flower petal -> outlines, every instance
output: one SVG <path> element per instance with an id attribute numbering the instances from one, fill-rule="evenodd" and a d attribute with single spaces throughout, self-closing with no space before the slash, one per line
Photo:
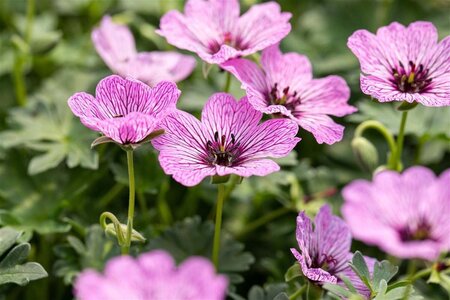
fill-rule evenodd
<path id="1" fill-rule="evenodd" d="M 280 170 L 279 165 L 273 161 L 269 159 L 253 159 L 255 160 L 246 161 L 236 166 L 229 167 L 218 165 L 216 167 L 216 171 L 219 176 L 223 176 L 231 174 L 235 174 L 242 177 L 259 176 L 266 176 L 272 173 Z"/>
<path id="2" fill-rule="evenodd" d="M 267 3 L 252 5 L 248 11 L 239 18 L 238 25 L 238 34 L 241 39 L 241 44 L 246 46 L 243 55 L 248 55 L 264 49 L 279 42 L 281 40 L 290 32 L 291 26 L 288 20 L 293 16 L 289 13 L 281 13 L 281 9 L 278 3 L 273 1 Z"/>
<path id="3" fill-rule="evenodd" d="M 268 88 L 267 86 L 264 72 L 261 70 L 257 64 L 249 60 L 237 58 L 229 60 L 221 65 L 222 68 L 228 71 L 234 75 L 241 83 L 244 90 L 250 87 L 257 91 L 262 95 L 268 92 Z"/>
<path id="4" fill-rule="evenodd" d="M 337 283 L 337 278 L 326 271 L 322 269 L 318 268 L 309 268 L 305 262 L 304 258 L 303 257 L 296 249 L 292 248 L 291 247 L 291 251 L 295 257 L 299 262 L 302 270 L 302 272 L 309 280 L 322 283 L 333 283 L 333 284 Z"/>
<path id="5" fill-rule="evenodd" d="M 343 139 L 344 126 L 338 124 L 333 121 L 329 116 L 325 115 L 304 114 L 298 113 L 300 114 L 295 114 L 293 119 L 304 129 L 312 133 L 314 137 L 319 144 L 325 143 L 330 145 Z"/>
<path id="6" fill-rule="evenodd" d="M 153 251 L 140 255 L 137 260 L 140 267 L 145 274 L 145 279 L 150 282 L 155 278 L 163 276 L 168 276 L 169 278 L 176 269 L 176 265 L 174 259 L 167 252 L 160 250 L 153 250 Z"/>
<path id="7" fill-rule="evenodd" d="M 68 104 L 75 116 L 80 117 L 80 119 L 85 126 L 95 131 L 99 131 L 97 124 L 98 119 L 103 119 L 107 118 L 101 110 L 99 110 L 95 104 L 96 100 L 92 95 L 83 92 L 79 92 L 70 97 L 68 101 Z"/>
<path id="8" fill-rule="evenodd" d="M 102 19 L 99 27 L 93 30 L 91 37 L 94 45 L 98 53 L 111 70 L 118 73 L 121 73 L 123 63 L 132 58 L 136 55 L 135 41 L 131 32 L 127 26 L 117 24 L 113 22 L 110 16 L 104 16 Z"/>

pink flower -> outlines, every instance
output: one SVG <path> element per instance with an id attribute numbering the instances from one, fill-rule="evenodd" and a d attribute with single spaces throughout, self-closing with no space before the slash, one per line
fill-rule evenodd
<path id="1" fill-rule="evenodd" d="M 108 15 L 102 18 L 101 25 L 92 32 L 92 40 L 98 53 L 111 70 L 115 73 L 124 77 L 130 77 L 138 79 L 152 86 L 156 85 L 159 81 L 181 81 L 191 74 L 196 64 L 195 59 L 190 56 L 180 54 L 176 52 L 137 52 L 134 39 L 130 30 L 124 25 L 115 24 Z"/>
<path id="2" fill-rule="evenodd" d="M 246 91 L 249 101 L 255 109 L 267 114 L 281 114 L 294 120 L 302 128 L 312 133 L 318 143 L 332 144 L 342 139 L 344 127 L 335 123 L 328 115 L 341 117 L 353 113 L 357 109 L 347 103 L 350 96 L 350 90 L 343 78 L 336 76 L 330 76 L 319 79 L 313 79 L 311 65 L 307 57 L 296 53 L 282 54 L 277 44 L 263 50 L 261 59 L 262 69 L 256 64 L 246 59 L 233 59 L 220 66 L 236 76 Z"/>
<path id="3" fill-rule="evenodd" d="M 179 97 L 180 92 L 177 88 L 176 84 L 169 82 L 161 82 L 152 88 L 137 80 L 131 79 L 124 79 L 116 75 L 111 75 L 101 80 L 96 87 L 96 97 L 83 92 L 76 93 L 68 99 L 68 104 L 74 114 L 78 117 L 85 126 L 93 130 L 98 131 L 120 144 L 137 144 L 157 129 L 157 125 L 161 120 L 175 109 L 175 105 Z"/>
<path id="4" fill-rule="evenodd" d="M 224 176 L 230 174 L 236 174 L 243 177 L 248 177 L 253 175 L 264 176 L 281 169 L 278 165 L 267 157 L 282 157 L 287 155 L 295 146 L 300 139 L 295 137 L 298 129 L 295 123 L 289 120 L 283 119 L 270 120 L 259 124 L 262 114 L 252 108 L 245 97 L 238 102 L 229 94 L 217 93 L 210 97 L 203 109 L 201 122 L 190 114 L 178 111 L 165 118 L 161 125 L 166 130 L 164 135 L 152 140 L 153 146 L 160 151 L 159 158 L 160 163 L 166 174 L 172 175 L 175 180 L 186 186 L 193 186 L 199 184 L 205 177 L 215 175 Z"/>
<path id="5" fill-rule="evenodd" d="M 235 57 L 250 55 L 280 41 L 290 32 L 291 28 L 289 21 L 291 13 L 281 13 L 280 6 L 275 2 L 269 2 L 252 6 L 246 13 L 239 17 L 240 9 L 238 0 L 188 0 L 185 6 L 185 14 L 175 11 L 170 11 L 162 17 L 158 33 L 166 38 L 169 43 L 179 48 L 188 50 L 196 53 L 205 61 L 212 64 L 219 64 Z"/>
<path id="6" fill-rule="evenodd" d="M 296 235 L 301 254 L 295 248 L 291 248 L 292 253 L 298 261 L 304 275 L 310 280 L 321 284 L 326 283 L 337 283 L 344 285 L 337 275 L 342 274 L 348 277 L 359 293 L 368 297 L 370 296 L 370 291 L 352 269 L 349 264 L 353 255 L 350 251 L 352 240 L 352 236 L 348 227 L 342 219 L 332 215 L 330 207 L 327 204 L 321 207 L 319 212 L 314 220 L 314 230 L 312 225 L 311 220 L 303 211 L 297 216 L 297 230 Z M 371 275 L 376 260 L 370 257 L 364 257 Z"/>
<path id="7" fill-rule="evenodd" d="M 214 267 L 208 260 L 198 257 L 192 257 L 186 260 L 176 268 L 173 258 L 167 253 L 160 250 L 156 250 L 141 255 L 136 259 L 129 256 L 116 257 L 107 262 L 103 275 L 93 270 L 85 270 L 78 276 L 74 285 L 74 293 L 77 299 L 84 300 L 161 300 L 221 300 L 225 298 L 228 282 L 224 276 L 215 274 Z"/>
<path id="8" fill-rule="evenodd" d="M 326 283 L 340 284 L 345 286 L 337 275 L 342 274 L 349 278 L 359 293 L 369 298 L 370 291 L 353 271 L 349 264 L 353 255 L 350 251 L 352 238 L 350 230 L 345 222 L 337 216 L 332 215 L 329 205 L 323 205 L 314 220 L 314 229 L 310 218 L 302 211 L 297 218 L 297 225 L 296 236 L 301 252 L 300 254 L 295 248 L 291 248 L 291 251 L 300 264 L 303 274 L 310 280 L 321 284 Z M 371 274 L 376 260 L 369 257 L 364 258 Z"/>
<path id="9" fill-rule="evenodd" d="M 356 180 L 344 188 L 343 195 L 345 202 L 342 209 L 343 214 L 351 229 L 354 237 L 366 243 L 376 245 L 391 255 L 403 258 L 419 258 L 430 260 L 438 259 L 439 253 L 450 250 L 450 170 L 445 171 L 438 179 L 432 171 L 424 167 L 412 167 L 400 174 L 393 171 L 384 171 L 375 175 L 373 182 L 362 180 Z"/>
<path id="10" fill-rule="evenodd" d="M 438 43 L 438 35 L 435 26 L 429 22 L 418 21 L 412 23 L 407 27 L 395 22 L 379 29 L 375 35 L 365 30 L 358 30 L 348 39 L 348 46 L 360 61 L 362 73 L 361 78 L 361 89 L 364 93 L 377 99 L 381 102 L 398 101 L 417 102 L 427 106 L 450 106 L 450 35 Z"/>

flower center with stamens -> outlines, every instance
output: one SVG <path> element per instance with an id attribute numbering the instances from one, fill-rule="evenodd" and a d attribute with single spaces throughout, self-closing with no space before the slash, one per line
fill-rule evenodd
<path id="1" fill-rule="evenodd" d="M 220 49 L 222 44 L 230 46 L 236 49 L 237 50 L 243 50 L 249 47 L 241 40 L 243 39 L 238 36 L 233 36 L 232 32 L 225 32 L 221 37 L 222 39 L 210 41 L 208 44 L 208 47 L 210 54 L 214 54 L 218 52 Z"/>
<path id="2" fill-rule="evenodd" d="M 214 135 L 214 141 L 208 141 L 206 145 L 206 149 L 208 154 L 207 160 L 210 164 L 217 165 L 225 166 L 229 167 L 235 162 L 238 157 L 240 153 L 239 147 L 240 143 L 236 141 L 234 134 L 230 134 L 231 139 L 228 142 L 225 135 L 219 137 L 219 133 L 216 131 Z"/>
<path id="3" fill-rule="evenodd" d="M 291 93 L 290 91 L 290 87 L 288 86 L 282 89 L 280 94 L 280 91 L 278 87 L 278 83 L 275 83 L 270 92 L 269 95 L 270 100 L 272 105 L 281 105 L 285 106 L 288 110 L 293 111 L 297 105 L 301 104 L 301 101 L 300 96 L 298 96 L 296 91 L 295 91 Z"/>
<path id="4" fill-rule="evenodd" d="M 424 68 L 424 67 L 421 63 L 417 66 L 411 61 L 409 61 L 409 71 L 400 61 L 398 69 L 394 68 L 392 70 L 393 79 L 391 80 L 398 88 L 401 92 L 410 93 L 418 93 L 426 91 L 430 84 L 431 84 L 432 78 L 429 78 L 429 70 Z"/>
<path id="5" fill-rule="evenodd" d="M 399 230 L 399 235 L 401 240 L 405 242 L 412 241 L 421 241 L 433 239 L 431 236 L 431 229 L 432 229 L 429 223 L 424 220 L 423 220 L 414 228 L 409 227 L 411 226 L 407 226 Z"/>
<path id="6" fill-rule="evenodd" d="M 337 263 L 336 259 L 331 256 L 324 253 L 322 253 L 322 255 L 318 257 L 317 257 L 313 260 L 312 265 L 311 267 L 315 268 L 319 268 L 324 270 L 327 271 L 333 271 Z"/>

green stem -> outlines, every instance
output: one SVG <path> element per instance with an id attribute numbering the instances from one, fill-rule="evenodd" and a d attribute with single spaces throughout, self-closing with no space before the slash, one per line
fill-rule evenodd
<path id="1" fill-rule="evenodd" d="M 226 71 L 226 76 L 224 88 L 224 92 L 227 93 L 228 93 L 230 88 L 231 82 L 231 73 L 227 72 Z"/>
<path id="2" fill-rule="evenodd" d="M 431 274 L 432 270 L 433 270 L 432 267 L 430 267 L 422 270 L 416 273 L 409 279 L 411 283 L 413 283 L 417 280 L 423 277 L 425 277 Z"/>
<path id="3" fill-rule="evenodd" d="M 399 133 L 397 138 L 396 153 L 395 151 L 394 162 L 394 166 L 397 171 L 401 171 L 402 169 L 402 162 L 401 160 L 403 148 L 405 130 L 408 112 L 409 111 L 403 111 L 400 126 Z"/>
<path id="4" fill-rule="evenodd" d="M 395 140 L 391 133 L 381 122 L 373 120 L 369 120 L 362 123 L 356 128 L 354 136 L 357 137 L 362 137 L 365 130 L 370 129 L 374 129 L 378 131 L 384 138 L 388 144 L 390 152 L 390 154 L 388 160 L 388 165 L 391 169 L 395 168 L 395 158 L 397 146 L 396 145 Z"/>
<path id="5" fill-rule="evenodd" d="M 246 225 L 244 230 L 240 232 L 238 236 L 242 237 L 262 226 L 279 217 L 291 211 L 293 211 L 289 208 L 285 207 L 281 207 L 281 208 L 275 210 L 265 215 Z"/>
<path id="6" fill-rule="evenodd" d="M 27 11 L 26 22 L 25 35 L 24 37 L 27 44 L 29 44 L 31 40 L 32 31 L 34 18 L 35 8 L 35 0 L 28 0 L 27 3 Z"/>
<path id="7" fill-rule="evenodd" d="M 133 154 L 133 150 L 126 150 L 127 156 L 128 171 L 129 181 L 129 204 L 128 211 L 127 230 L 126 235 L 125 244 L 122 248 L 122 254 L 127 255 L 130 249 L 131 243 L 131 238 L 133 227 L 134 210 L 135 204 L 135 186 L 134 169 Z"/>
<path id="8" fill-rule="evenodd" d="M 218 192 L 217 201 L 216 214 L 215 225 L 213 245 L 212 258 L 212 260 L 215 266 L 216 270 L 218 270 L 219 262 L 220 243 L 220 239 L 222 220 L 222 216 L 223 206 L 225 198 L 225 185 L 223 184 L 218 184 Z"/>
<path id="9" fill-rule="evenodd" d="M 167 225 L 171 224 L 173 219 L 171 211 L 169 206 L 167 203 L 166 196 L 168 191 L 170 187 L 170 181 L 169 177 L 165 177 L 165 178 L 162 183 L 161 186 L 157 200 L 158 208 L 163 224 Z"/>
<path id="10" fill-rule="evenodd" d="M 289 296 L 289 300 L 294 300 L 306 291 L 307 287 L 307 285 L 304 285 L 294 293 L 293 294 Z"/>

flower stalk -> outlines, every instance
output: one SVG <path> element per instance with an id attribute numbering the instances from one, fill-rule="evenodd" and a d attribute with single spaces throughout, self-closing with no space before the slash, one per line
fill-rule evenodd
<path id="1" fill-rule="evenodd" d="M 225 184 L 218 184 L 218 193 L 217 200 L 215 225 L 213 245 L 212 258 L 213 263 L 217 271 L 219 264 L 220 242 L 222 219 L 223 206 L 225 198 Z"/>
<path id="2" fill-rule="evenodd" d="M 394 170 L 401 171 L 403 168 L 401 159 L 402 155 L 405 131 L 408 112 L 409 111 L 403 111 L 400 125 L 399 134 L 397 138 L 396 149 L 396 150 L 393 161 L 394 165 L 393 164 Z"/>
<path id="3" fill-rule="evenodd" d="M 224 92 L 227 93 L 229 92 L 231 84 L 231 74 L 230 72 L 226 72 L 226 76 L 224 88 Z"/>
<path id="4" fill-rule="evenodd" d="M 125 244 L 121 250 L 124 255 L 128 254 L 130 249 L 131 243 L 131 239 L 133 228 L 134 209 L 135 205 L 135 186 L 134 167 L 133 154 L 133 150 L 128 149 L 126 150 L 127 156 L 128 173 L 129 179 L 129 201 L 128 214 L 127 227 Z"/>

